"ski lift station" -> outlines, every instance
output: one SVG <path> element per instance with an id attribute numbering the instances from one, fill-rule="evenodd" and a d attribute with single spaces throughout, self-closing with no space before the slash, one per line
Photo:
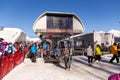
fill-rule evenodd
<path id="1" fill-rule="evenodd" d="M 66 37 L 67 37 L 77 34 L 82 34 L 84 31 L 84 27 L 82 22 L 79 17 L 75 14 L 74 13 L 58 12 L 46 12 L 42 14 L 41 14 L 36 20 L 33 26 L 33 30 L 35 33 L 37 35 L 41 38 L 50 39 L 56 41 L 57 41 Z"/>

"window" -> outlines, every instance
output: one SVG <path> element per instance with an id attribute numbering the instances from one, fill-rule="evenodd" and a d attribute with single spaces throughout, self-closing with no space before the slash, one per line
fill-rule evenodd
<path id="1" fill-rule="evenodd" d="M 72 16 L 57 16 L 59 15 L 55 16 L 47 15 L 47 28 L 50 29 L 72 29 L 73 27 L 73 25 Z"/>

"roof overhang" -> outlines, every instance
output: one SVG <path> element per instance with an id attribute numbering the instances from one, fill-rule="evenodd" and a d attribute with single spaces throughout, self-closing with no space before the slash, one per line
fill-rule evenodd
<path id="1" fill-rule="evenodd" d="M 46 15 L 61 15 L 65 16 L 65 15 L 69 16 L 73 16 L 74 17 L 81 23 L 83 29 L 83 33 L 85 29 L 83 24 L 79 17 L 75 14 L 74 13 L 62 12 L 55 12 L 47 11 L 45 12 L 38 17 L 33 25 L 34 28 L 34 26 L 39 19 Z"/>

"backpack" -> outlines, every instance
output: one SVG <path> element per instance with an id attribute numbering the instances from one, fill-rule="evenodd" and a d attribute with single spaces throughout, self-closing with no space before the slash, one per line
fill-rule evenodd
<path id="1" fill-rule="evenodd" d="M 12 53 L 13 51 L 13 47 L 12 46 L 8 46 L 8 53 Z"/>
<path id="2" fill-rule="evenodd" d="M 43 49 L 47 49 L 47 43 L 43 43 Z"/>
<path id="3" fill-rule="evenodd" d="M 30 49 L 30 50 L 32 53 L 36 53 L 37 51 L 36 47 L 33 45 L 32 45 Z"/>

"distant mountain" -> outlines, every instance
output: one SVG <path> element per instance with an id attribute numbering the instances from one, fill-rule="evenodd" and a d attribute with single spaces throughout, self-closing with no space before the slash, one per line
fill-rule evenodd
<path id="1" fill-rule="evenodd" d="M 106 33 L 111 33 L 116 37 L 120 37 L 120 30 L 116 30 L 112 29 L 110 30 Z M 101 31 L 96 31 L 95 32 L 101 33 L 105 33 L 107 32 Z"/>
<path id="2" fill-rule="evenodd" d="M 116 30 L 112 29 L 109 31 L 108 32 L 108 33 L 112 33 L 115 37 L 120 37 L 120 30 Z"/>
<path id="3" fill-rule="evenodd" d="M 97 31 L 100 33 L 106 33 L 103 31 Z"/>

